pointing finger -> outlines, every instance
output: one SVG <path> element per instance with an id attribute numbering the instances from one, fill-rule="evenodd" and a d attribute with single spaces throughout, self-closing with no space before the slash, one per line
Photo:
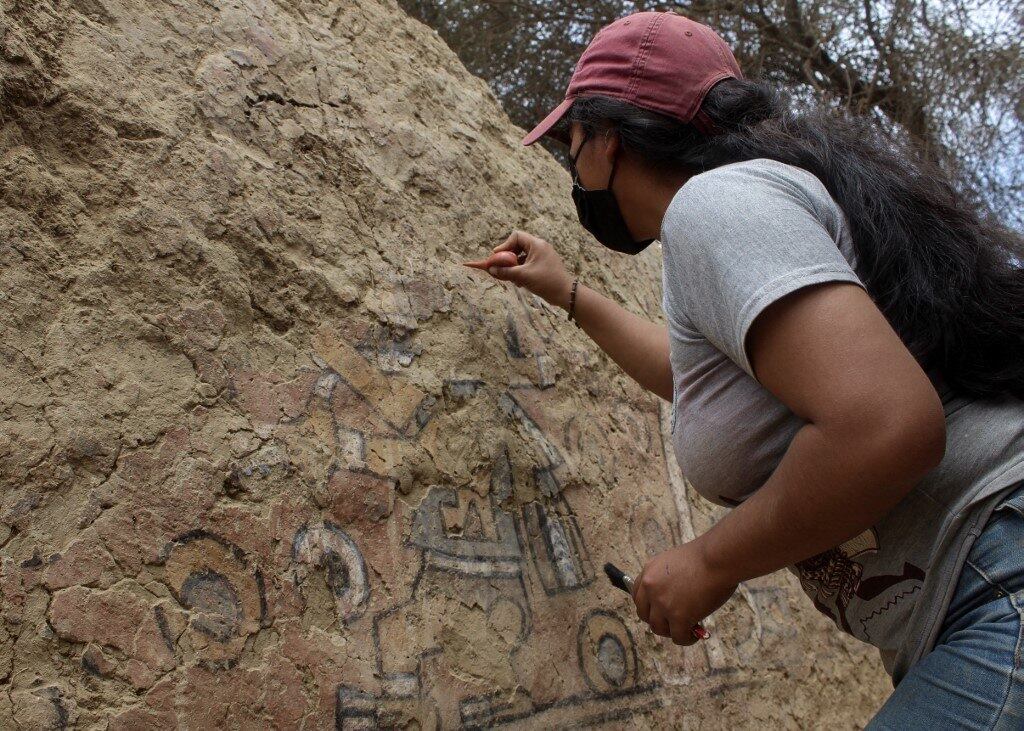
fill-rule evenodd
<path id="1" fill-rule="evenodd" d="M 513 231 L 506 239 L 505 241 L 492 249 L 492 252 L 496 252 L 515 249 L 518 248 L 519 231 Z"/>
<path id="2" fill-rule="evenodd" d="M 521 231 L 515 230 L 504 242 L 492 250 L 494 252 L 524 250 L 529 253 L 532 245 L 532 237 Z"/>

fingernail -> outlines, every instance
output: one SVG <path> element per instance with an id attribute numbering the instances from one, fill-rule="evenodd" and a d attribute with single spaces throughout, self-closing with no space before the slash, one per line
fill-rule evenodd
<path id="1" fill-rule="evenodd" d="M 489 267 L 488 271 L 492 276 L 496 274 L 497 267 L 491 266 L 493 267 Z"/>

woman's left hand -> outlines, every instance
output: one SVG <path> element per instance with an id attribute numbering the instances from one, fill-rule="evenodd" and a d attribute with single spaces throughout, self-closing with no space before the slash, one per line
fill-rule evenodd
<path id="1" fill-rule="evenodd" d="M 671 638 L 676 645 L 691 645 L 697 640 L 692 631 L 693 625 L 698 624 L 727 601 L 737 589 L 738 584 L 727 577 L 719 575 L 706 564 L 698 541 L 692 541 L 665 551 L 648 560 L 639 576 L 634 581 L 633 599 L 640 619 L 648 623 L 655 634 Z"/>

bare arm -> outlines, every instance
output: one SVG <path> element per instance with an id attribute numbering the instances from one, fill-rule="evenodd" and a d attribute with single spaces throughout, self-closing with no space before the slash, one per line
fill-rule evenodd
<path id="1" fill-rule="evenodd" d="M 836 546 L 864 531 L 894 507 L 918 481 L 941 461 L 945 446 L 945 421 L 941 401 L 928 378 L 866 293 L 854 284 L 830 282 L 796 291 L 769 306 L 755 321 L 748 335 L 748 352 L 757 380 L 805 421 L 770 477 L 756 492 L 697 539 L 664 552 L 649 560 L 633 587 L 638 614 L 658 635 L 671 636 L 676 644 L 687 645 L 696 641 L 690 628 L 721 606 L 734 592 L 738 583 L 791 565 Z"/>
<path id="2" fill-rule="evenodd" d="M 668 401 L 672 400 L 673 387 L 667 329 L 631 313 L 611 300 L 580 283 L 577 289 L 574 316 L 579 325 L 610 358 L 641 386 Z M 513 282 L 517 286 L 524 287 L 554 306 L 568 310 L 572 279 L 551 244 L 546 240 L 515 229 L 506 241 L 494 248 L 490 259 L 464 263 L 468 266 L 487 270 L 495 279 Z M 507 264 L 500 259 L 503 251 L 517 254 Z"/>
<path id="3" fill-rule="evenodd" d="M 757 379 L 807 423 L 796 434 L 777 468 L 761 488 L 700 538 L 708 563 L 736 582 L 763 575 L 834 547 L 867 529 L 895 506 L 916 483 L 942 459 L 945 445 L 945 422 L 941 401 L 924 372 L 862 289 L 847 283 L 831 283 L 801 290 L 773 304 L 755 321 L 748 338 L 748 351 Z"/>
<path id="4" fill-rule="evenodd" d="M 673 387 L 667 328 L 656 324 L 634 314 L 580 282 L 577 288 L 574 316 L 580 326 L 606 354 L 640 385 L 670 403 L 673 395 Z M 562 307 L 567 310 L 569 295 L 567 290 Z"/>

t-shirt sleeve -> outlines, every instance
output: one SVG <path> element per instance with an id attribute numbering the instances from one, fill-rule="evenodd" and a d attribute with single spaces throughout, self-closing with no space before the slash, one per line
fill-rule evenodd
<path id="1" fill-rule="evenodd" d="M 662 231 L 664 309 L 673 335 L 685 338 L 697 331 L 754 378 L 745 344 L 746 335 L 758 315 L 772 303 L 805 286 L 830 281 L 846 281 L 865 287 L 842 253 L 826 223 L 836 232 L 838 223 L 826 213 L 831 200 L 821 185 L 819 192 L 779 176 L 750 171 L 740 165 L 717 169 L 691 178 L 677 193 L 666 212 Z"/>

